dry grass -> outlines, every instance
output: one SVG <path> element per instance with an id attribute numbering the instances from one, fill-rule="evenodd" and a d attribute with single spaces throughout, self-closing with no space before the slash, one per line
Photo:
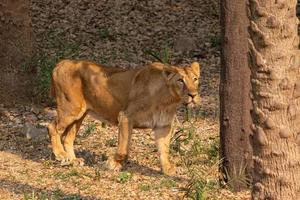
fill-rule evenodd
<path id="1" fill-rule="evenodd" d="M 191 198 L 196 199 L 249 199 L 248 192 L 234 194 L 227 189 L 221 188 L 218 183 L 219 176 L 218 171 L 218 124 L 215 116 L 207 113 L 200 109 L 192 116 L 191 121 L 182 123 L 184 118 L 184 113 L 179 111 L 178 119 L 175 130 L 177 138 L 173 139 L 171 154 L 172 160 L 177 166 L 179 173 L 173 177 L 168 177 L 160 173 L 158 155 L 153 136 L 149 130 L 135 130 L 132 143 L 130 160 L 123 172 L 119 173 L 114 173 L 105 169 L 104 164 L 108 156 L 112 155 L 116 148 L 117 128 L 112 126 L 103 127 L 100 123 L 90 118 L 86 119 L 77 138 L 75 147 L 78 156 L 85 159 L 86 165 L 82 167 L 63 167 L 53 160 L 48 139 L 37 142 L 27 140 L 24 136 L 20 127 L 10 124 L 2 118 L 1 124 L 0 159 L 0 193 L 1 199 L 39 199 L 43 200 L 50 199 L 175 199 Z"/>

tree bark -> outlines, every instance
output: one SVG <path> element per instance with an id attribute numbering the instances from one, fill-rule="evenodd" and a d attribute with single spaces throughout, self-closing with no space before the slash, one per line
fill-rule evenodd
<path id="1" fill-rule="evenodd" d="M 0 0 L 0 7 L 0 56 L 0 95 L 1 103 L 12 104 L 15 102 L 22 103 L 30 101 L 30 91 L 32 90 L 32 86 L 30 83 L 30 79 L 32 79 L 32 75 L 27 73 L 21 66 L 24 66 L 26 61 L 30 59 L 32 55 L 32 46 L 33 42 L 32 35 L 31 19 L 29 15 L 29 11 L 30 1 L 26 0 Z"/>
<path id="2" fill-rule="evenodd" d="M 237 191 L 246 186 L 246 176 L 250 174 L 252 167 L 252 154 L 251 145 L 249 140 L 249 136 L 251 132 L 250 128 L 252 123 L 250 112 L 251 107 L 250 90 L 250 70 L 248 64 L 248 30 L 249 20 L 247 14 L 247 6 L 246 1 L 234 0 L 221 0 L 221 18 L 222 36 L 221 69 L 220 94 L 220 125 L 221 147 L 220 151 L 222 162 L 221 169 L 225 175 L 225 179 L 230 182 Z"/>
<path id="3" fill-rule="evenodd" d="M 254 171 L 252 195 L 252 199 L 295 200 L 300 200 L 300 153 L 299 149 L 300 139 L 300 117 L 299 112 L 300 98 L 300 74 L 299 69 L 300 63 L 300 59 L 298 47 L 299 39 L 297 32 L 298 20 L 296 16 L 296 0 L 250 0 L 250 7 L 249 11 L 250 21 L 250 36 L 249 43 L 251 62 L 251 73 L 252 93 L 253 111 L 252 115 L 253 123 L 252 128 L 254 132 L 253 138 L 254 162 Z"/>

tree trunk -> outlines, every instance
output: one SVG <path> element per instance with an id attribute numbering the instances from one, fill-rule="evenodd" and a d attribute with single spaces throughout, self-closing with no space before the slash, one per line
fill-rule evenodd
<path id="1" fill-rule="evenodd" d="M 0 52 L 0 95 L 1 103 L 10 104 L 15 102 L 22 103 L 27 100 L 29 101 L 30 92 L 32 87 L 30 83 L 32 76 L 26 72 L 22 67 L 24 67 L 27 60 L 29 60 L 32 54 L 32 33 L 31 20 L 29 14 L 29 0 L 1 0 L 0 3 Z"/>
<path id="2" fill-rule="evenodd" d="M 254 162 L 254 171 L 252 195 L 252 199 L 295 200 L 300 200 L 300 153 L 299 149 L 300 139 L 300 117 L 299 113 L 300 109 L 300 75 L 299 71 L 300 59 L 298 47 L 299 39 L 297 32 L 298 20 L 296 16 L 296 0 L 250 0 L 250 36 L 249 43 L 251 63 L 251 72 L 252 94 L 253 111 L 252 115 L 253 123 L 252 128 L 254 132 L 253 138 Z"/>
<path id="3" fill-rule="evenodd" d="M 247 6 L 246 1 L 234 0 L 221 0 L 221 12 L 222 42 L 220 94 L 220 117 L 221 157 L 223 160 L 221 169 L 225 175 L 225 177 L 236 190 L 239 190 L 246 185 L 247 174 L 251 173 L 252 165 L 252 154 L 251 145 L 249 141 L 249 136 L 251 132 L 250 128 L 252 123 L 250 112 L 251 107 L 250 90 L 250 70 L 248 66 L 248 32 L 249 20 L 247 14 Z"/>

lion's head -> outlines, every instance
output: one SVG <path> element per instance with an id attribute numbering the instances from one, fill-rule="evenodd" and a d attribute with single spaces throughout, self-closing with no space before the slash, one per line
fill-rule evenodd
<path id="1" fill-rule="evenodd" d="M 200 103 L 200 97 L 198 91 L 200 75 L 200 66 L 198 62 L 193 62 L 191 65 L 183 68 L 174 66 L 165 65 L 161 63 L 152 63 L 152 66 L 158 69 L 160 69 L 164 72 L 164 76 L 166 79 L 167 83 L 170 88 L 172 93 L 175 95 L 179 96 L 181 99 L 182 103 L 188 106 L 192 106 L 199 105 Z"/>

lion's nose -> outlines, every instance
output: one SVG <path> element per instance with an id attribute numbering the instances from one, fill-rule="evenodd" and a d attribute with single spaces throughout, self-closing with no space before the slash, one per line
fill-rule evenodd
<path id="1" fill-rule="evenodd" d="M 189 96 L 193 98 L 198 94 L 196 93 L 188 93 Z"/>

